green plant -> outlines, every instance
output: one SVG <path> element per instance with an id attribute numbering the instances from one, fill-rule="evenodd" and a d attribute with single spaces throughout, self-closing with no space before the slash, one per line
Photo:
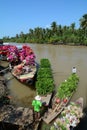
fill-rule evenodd
<path id="1" fill-rule="evenodd" d="M 78 84 L 79 78 L 76 74 L 71 74 L 67 80 L 61 83 L 59 87 L 58 88 L 56 96 L 60 98 L 61 99 L 63 99 L 67 97 L 70 97 L 72 94 L 76 89 Z"/>
<path id="2" fill-rule="evenodd" d="M 44 95 L 51 93 L 54 89 L 54 82 L 52 74 L 51 66 L 49 60 L 47 59 L 41 59 L 40 64 L 40 66 L 37 73 L 36 89 L 36 91 L 39 93 L 37 94 Z"/>

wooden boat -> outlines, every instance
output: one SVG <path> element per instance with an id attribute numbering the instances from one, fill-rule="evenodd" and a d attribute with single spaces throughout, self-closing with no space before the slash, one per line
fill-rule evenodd
<path id="1" fill-rule="evenodd" d="M 57 104 L 55 103 L 52 104 L 52 108 L 50 109 L 49 107 L 48 111 L 45 113 L 45 115 L 44 115 L 43 120 L 45 123 L 49 124 L 51 122 L 61 113 L 67 104 L 69 103 L 70 100 L 72 98 L 70 97 L 69 99 L 67 99 L 67 102 L 65 103 L 62 101 L 60 103 Z M 55 102 L 54 100 L 53 102 Z M 55 100 L 55 99 L 54 99 Z"/>
<path id="2" fill-rule="evenodd" d="M 33 84 L 34 80 L 37 70 L 37 64 L 33 65 L 26 65 L 18 64 L 20 65 L 14 66 L 14 68 L 12 70 L 12 75 L 17 78 L 20 82 L 31 85 Z"/>
<path id="3" fill-rule="evenodd" d="M 69 76 L 69 78 L 63 82 L 61 84 L 59 87 L 58 91 L 53 99 L 51 107 L 52 106 L 50 109 L 49 107 L 48 110 L 44 116 L 43 119 L 43 121 L 47 123 L 48 124 L 51 122 L 60 114 L 70 101 L 75 91 L 76 91 L 79 79 L 77 75 L 75 74 L 71 74 L 71 76 Z"/>
<path id="4" fill-rule="evenodd" d="M 53 127 L 52 125 L 50 130 L 53 128 L 56 128 L 57 130 L 57 128 L 61 130 L 63 129 L 61 128 L 64 128 L 68 130 L 68 129 L 72 130 L 71 129 L 73 130 L 75 126 L 76 127 L 80 122 L 80 120 L 83 116 L 83 98 L 82 97 L 78 98 L 75 102 L 70 102 L 70 104 L 66 107 L 64 109 L 61 113 L 61 114 L 55 121 Z"/>

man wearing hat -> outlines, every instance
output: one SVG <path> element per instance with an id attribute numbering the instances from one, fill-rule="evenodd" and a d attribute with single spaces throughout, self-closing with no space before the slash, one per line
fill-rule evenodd
<path id="1" fill-rule="evenodd" d="M 35 117 L 35 119 L 39 119 L 40 117 L 40 109 L 42 106 L 41 98 L 38 94 L 32 102 L 32 106 L 34 107 Z"/>

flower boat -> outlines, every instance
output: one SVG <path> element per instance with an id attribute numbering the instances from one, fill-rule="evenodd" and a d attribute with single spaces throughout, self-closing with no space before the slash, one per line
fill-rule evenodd
<path id="1" fill-rule="evenodd" d="M 67 130 L 71 130 L 72 129 L 73 130 L 80 122 L 80 120 L 83 116 L 83 98 L 81 97 L 74 102 L 70 102 L 70 104 L 66 107 L 64 109 L 61 113 L 61 114 L 55 121 L 53 126 L 51 126 L 50 130 L 54 130 L 52 129 L 56 130 L 60 130 L 64 129 Z"/>
<path id="2" fill-rule="evenodd" d="M 0 59 L 4 61 L 10 61 L 8 59 L 12 60 L 12 59 L 14 55 L 14 60 L 17 59 L 19 51 L 19 50 L 16 46 L 12 45 L 1 45 L 0 48 Z"/>
<path id="3" fill-rule="evenodd" d="M 6 58 L 9 63 L 9 69 L 16 78 L 22 82 L 28 83 L 31 82 L 34 77 L 36 73 L 37 67 L 37 65 L 35 61 L 35 55 L 32 49 L 27 45 L 23 45 L 21 49 L 18 49 L 17 46 L 11 45 L 3 45 L 5 46 L 1 46 L 0 49 L 0 54 L 1 58 L 4 56 L 6 56 Z"/>
<path id="4" fill-rule="evenodd" d="M 7 59 L 7 55 L 9 46 L 7 44 L 6 46 L 2 44 L 0 47 L 0 59 L 4 61 L 8 60 Z"/>
<path id="5" fill-rule="evenodd" d="M 58 88 L 58 91 L 54 97 L 52 101 L 52 107 L 47 109 L 49 110 L 44 114 L 43 121 L 48 124 L 54 120 L 59 114 L 60 116 L 60 114 L 70 101 L 73 95 L 76 90 L 78 83 L 79 79 L 77 75 L 75 74 L 71 74 L 69 78 L 63 82 L 61 84 Z"/>
<path id="6" fill-rule="evenodd" d="M 24 83 L 32 84 L 33 81 L 37 70 L 38 65 L 37 64 L 35 61 L 35 57 L 36 58 L 34 53 L 32 49 L 27 45 L 23 45 L 21 49 L 18 49 L 18 47 L 13 45 L 2 45 L 4 46 L 0 46 L 0 55 L 2 59 L 5 55 L 7 61 L 9 62 L 9 68 L 12 72 L 13 75 L 20 81 Z"/>
<path id="7" fill-rule="evenodd" d="M 22 63 L 16 66 L 14 66 L 14 68 L 12 70 L 12 75 L 17 78 L 20 82 L 31 85 L 33 84 L 37 70 L 37 64 L 31 65 L 25 65 Z"/>

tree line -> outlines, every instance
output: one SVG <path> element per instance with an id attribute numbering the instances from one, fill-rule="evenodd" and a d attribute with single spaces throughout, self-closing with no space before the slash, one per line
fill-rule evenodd
<path id="1" fill-rule="evenodd" d="M 45 44 L 43 43 L 52 44 L 63 44 L 67 45 L 65 44 L 72 45 L 86 45 L 87 47 L 87 14 L 85 14 L 81 17 L 83 18 L 80 18 L 79 23 L 80 21 L 80 27 L 78 28 L 75 27 L 75 23 L 73 23 L 69 26 L 64 25 L 66 26 L 58 25 L 54 20 L 51 24 L 49 28 L 47 27 L 48 28 L 37 27 L 33 29 L 30 28 L 28 33 L 24 34 L 22 31 L 20 34 L 16 34 L 16 36 L 15 37 L 11 37 L 7 36 L 3 37 L 3 42 L 10 42 L 25 43 L 36 43 L 41 44 L 39 43 Z"/>

